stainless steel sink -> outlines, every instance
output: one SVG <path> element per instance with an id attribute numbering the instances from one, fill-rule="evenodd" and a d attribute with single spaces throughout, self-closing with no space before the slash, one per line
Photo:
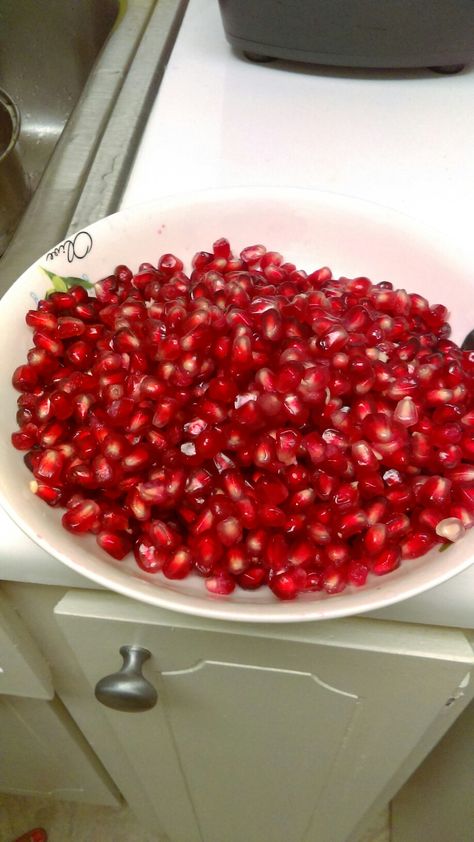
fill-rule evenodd
<path id="1" fill-rule="evenodd" d="M 41 0 L 0 0 L 0 84 L 10 105 L 3 114 L 0 99 L 0 235 L 11 240 L 0 260 L 0 295 L 31 262 L 69 233 L 116 209 L 152 102 L 155 96 L 186 5 L 186 0 Z M 12 149 L 7 147 L 12 108 L 19 112 L 20 130 Z M 17 201 L 9 200 L 4 185 L 11 187 Z"/>

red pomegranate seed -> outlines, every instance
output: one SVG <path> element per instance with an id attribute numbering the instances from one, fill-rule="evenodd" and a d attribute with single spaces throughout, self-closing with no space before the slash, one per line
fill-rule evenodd
<path id="1" fill-rule="evenodd" d="M 12 376 L 12 383 L 15 389 L 22 392 L 29 392 L 34 390 L 38 383 L 38 370 L 32 365 L 22 365 L 16 368 Z"/>
<path id="2" fill-rule="evenodd" d="M 337 594 L 344 590 L 347 580 L 347 570 L 343 567 L 336 567 L 328 566 L 324 572 L 322 578 L 323 589 L 329 594 Z"/>
<path id="3" fill-rule="evenodd" d="M 235 590 L 236 584 L 235 579 L 225 571 L 221 570 L 216 573 L 216 575 L 205 578 L 205 584 L 206 588 L 210 593 L 218 595 L 227 595 L 231 593 Z"/>
<path id="4" fill-rule="evenodd" d="M 63 492 L 62 488 L 56 488 L 53 486 L 47 484 L 39 483 L 35 480 L 32 480 L 29 487 L 31 491 L 49 505 L 53 507 L 59 504 L 63 498 Z"/>
<path id="5" fill-rule="evenodd" d="M 238 519 L 231 516 L 219 521 L 216 526 L 216 532 L 222 544 L 228 547 L 238 543 L 242 536 L 242 527 Z"/>
<path id="6" fill-rule="evenodd" d="M 421 487 L 419 493 L 420 500 L 427 505 L 445 506 L 450 502 L 452 482 L 447 478 L 439 476 L 433 476 L 428 478 L 426 482 Z"/>
<path id="7" fill-rule="evenodd" d="M 172 552 L 163 565 L 163 572 L 166 577 L 170 579 L 182 579 L 190 574 L 192 567 L 192 557 L 191 552 L 187 547 L 182 547 Z"/>
<path id="8" fill-rule="evenodd" d="M 88 499 L 84 499 L 67 510 L 62 517 L 62 525 L 69 531 L 75 533 L 82 533 L 94 531 L 100 526 L 100 516 L 101 514 L 99 505 L 95 501 Z"/>
<path id="9" fill-rule="evenodd" d="M 359 533 L 368 527 L 368 521 L 366 513 L 362 510 L 357 510 L 357 509 L 342 515 L 338 520 L 337 529 L 342 538 L 347 538 Z"/>
<path id="10" fill-rule="evenodd" d="M 371 555 L 376 555 L 382 551 L 387 541 L 388 530 L 386 524 L 377 522 L 370 526 L 364 536 L 364 545 L 367 551 Z"/>
<path id="11" fill-rule="evenodd" d="M 168 553 L 164 550 L 155 546 L 147 535 L 141 535 L 135 542 L 133 548 L 135 559 L 139 567 L 146 572 L 153 574 L 160 571 L 168 560 Z"/>
<path id="12" fill-rule="evenodd" d="M 281 600 L 291 600 L 297 597 L 298 589 L 296 582 L 292 573 L 287 573 L 283 572 L 269 578 L 268 583 L 270 588 L 276 597 Z"/>
<path id="13" fill-rule="evenodd" d="M 394 570 L 399 566 L 401 558 L 400 550 L 396 547 L 391 546 L 384 549 L 375 557 L 371 565 L 371 571 L 377 575 L 384 575 Z"/>
<path id="14" fill-rule="evenodd" d="M 401 555 L 402 559 L 415 559 L 427 553 L 436 543 L 436 537 L 433 532 L 415 530 L 410 534 L 401 542 L 400 547 Z"/>
<path id="15" fill-rule="evenodd" d="M 369 569 L 363 562 L 356 560 L 351 560 L 348 566 L 347 573 L 348 582 L 356 587 L 360 587 L 364 586 L 367 580 Z"/>
<path id="16" fill-rule="evenodd" d="M 25 318 L 26 324 L 33 328 L 42 330 L 52 332 L 57 328 L 58 320 L 56 316 L 51 312 L 35 310 L 29 310 L 26 314 Z"/>
<path id="17" fill-rule="evenodd" d="M 264 568 L 256 566 L 252 566 L 238 576 L 238 583 L 240 587 L 246 590 L 254 590 L 259 588 L 266 582 L 267 576 L 267 572 Z"/>
<path id="18" fill-rule="evenodd" d="M 100 548 L 117 560 L 122 560 L 132 549 L 132 541 L 129 534 L 125 532 L 115 532 L 107 530 L 103 530 L 96 535 L 96 540 Z"/>

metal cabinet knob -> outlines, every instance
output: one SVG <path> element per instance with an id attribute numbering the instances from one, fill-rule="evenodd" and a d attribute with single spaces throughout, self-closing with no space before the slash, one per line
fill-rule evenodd
<path id="1" fill-rule="evenodd" d="M 123 660 L 123 664 L 120 671 L 102 678 L 95 686 L 95 695 L 99 702 L 112 709 L 127 712 L 141 712 L 153 708 L 156 704 L 158 696 L 157 691 L 144 677 L 142 673 L 142 665 L 152 655 L 148 650 L 138 646 L 123 645 L 120 650 Z"/>

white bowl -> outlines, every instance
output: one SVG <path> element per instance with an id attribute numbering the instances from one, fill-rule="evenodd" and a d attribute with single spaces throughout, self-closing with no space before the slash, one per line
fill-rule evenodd
<path id="1" fill-rule="evenodd" d="M 368 275 L 375 283 L 383 280 L 427 296 L 431 303 L 446 303 L 450 309 L 454 340 L 460 343 L 472 327 L 473 277 L 469 267 L 461 263 L 454 249 L 410 218 L 377 205 L 338 195 L 298 189 L 232 188 L 179 195 L 117 213 L 94 224 L 45 254 L 18 279 L 0 302 L 0 339 L 2 412 L 0 419 L 0 502 L 19 527 L 47 552 L 90 580 L 134 599 L 186 613 L 228 620 L 260 622 L 289 622 L 341 617 L 378 609 L 428 590 L 467 568 L 474 560 L 474 529 L 445 553 L 435 549 L 421 559 L 403 562 L 399 569 L 382 577 L 371 577 L 363 589 L 348 588 L 339 595 L 307 594 L 291 602 L 279 602 L 266 587 L 253 592 L 236 589 L 228 598 L 209 595 L 201 578 L 193 576 L 179 582 L 141 572 L 132 559 L 117 563 L 99 549 L 93 536 L 75 537 L 60 527 L 61 511 L 47 506 L 29 491 L 31 476 L 18 452 L 11 447 L 10 436 L 15 427 L 17 393 L 11 387 L 11 373 L 24 360 L 31 343 L 31 333 L 24 323 L 24 315 L 52 284 L 41 267 L 60 276 L 78 276 L 96 280 L 110 273 L 117 264 L 127 264 L 134 272 L 142 261 L 156 262 L 160 254 L 171 251 L 188 262 L 196 251 L 208 249 L 218 237 L 228 236 L 235 251 L 259 241 L 307 271 L 328 264 L 336 275 Z"/>

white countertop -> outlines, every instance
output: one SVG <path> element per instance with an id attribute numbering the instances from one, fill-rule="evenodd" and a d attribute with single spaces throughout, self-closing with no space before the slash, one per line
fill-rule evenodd
<path id="1" fill-rule="evenodd" d="M 426 71 L 404 73 L 339 70 L 279 61 L 268 64 L 252 64 L 235 53 L 225 41 L 217 0 L 191 0 L 134 163 L 122 207 L 193 189 L 239 185 L 286 185 L 310 187 L 365 198 L 408 213 L 442 232 L 446 231 L 474 263 L 473 211 L 474 205 L 474 67 L 454 76 L 442 76 Z M 474 567 L 433 590 L 370 616 L 413 622 L 474 628 Z M 94 587 L 32 544 L 0 510 L 0 534 L 6 536 L 0 551 L 0 578 L 69 586 Z"/>

